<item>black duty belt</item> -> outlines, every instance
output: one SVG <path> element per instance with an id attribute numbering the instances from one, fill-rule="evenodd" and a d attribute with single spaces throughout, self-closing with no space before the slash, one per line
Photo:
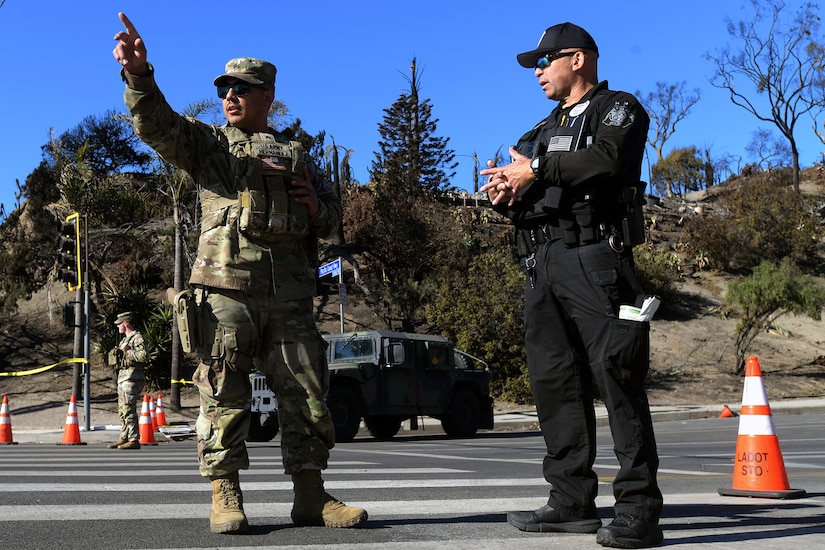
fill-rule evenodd
<path id="1" fill-rule="evenodd" d="M 581 234 L 577 232 L 572 233 L 568 232 L 565 236 L 565 230 L 559 227 L 548 224 L 544 224 L 523 229 L 524 239 L 530 244 L 532 249 L 540 245 L 553 242 L 559 240 L 564 240 L 566 247 L 575 247 L 600 242 L 607 238 L 611 247 L 617 252 L 623 252 L 625 248 L 621 233 L 611 229 L 605 224 L 600 224 L 594 228 L 595 239 L 583 240 Z"/>
<path id="2" fill-rule="evenodd" d="M 525 229 L 529 240 L 534 247 L 544 243 L 551 242 L 563 238 L 564 234 L 562 229 L 548 224 L 544 224 L 529 229 Z"/>

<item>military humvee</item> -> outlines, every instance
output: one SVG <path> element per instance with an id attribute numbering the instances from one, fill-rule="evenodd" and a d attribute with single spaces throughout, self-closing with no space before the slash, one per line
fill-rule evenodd
<path id="1" fill-rule="evenodd" d="M 329 345 L 327 354 L 331 386 L 326 400 L 335 425 L 337 442 L 353 441 L 359 429 L 362 417 L 370 434 L 377 439 L 389 439 L 396 435 L 404 421 L 410 420 L 410 429 L 418 429 L 418 416 L 429 416 L 439 420 L 445 432 L 452 437 L 473 437 L 480 428 L 493 429 L 493 402 L 489 392 L 490 372 L 486 362 L 454 348 L 444 337 L 384 331 L 366 331 L 351 333 L 323 335 Z"/>
<path id="2" fill-rule="evenodd" d="M 269 441 L 277 435 L 279 428 L 277 413 L 277 400 L 274 393 L 269 387 L 264 375 L 256 370 L 249 374 L 252 389 L 251 412 L 251 418 L 247 441 Z"/>

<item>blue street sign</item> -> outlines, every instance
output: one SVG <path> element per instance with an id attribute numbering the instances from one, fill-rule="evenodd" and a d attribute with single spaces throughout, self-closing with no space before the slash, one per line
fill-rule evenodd
<path id="1" fill-rule="evenodd" d="M 341 268 L 341 262 L 340 257 L 339 259 L 321 266 L 319 267 L 318 272 L 318 277 L 323 277 L 327 275 L 339 275 Z"/>

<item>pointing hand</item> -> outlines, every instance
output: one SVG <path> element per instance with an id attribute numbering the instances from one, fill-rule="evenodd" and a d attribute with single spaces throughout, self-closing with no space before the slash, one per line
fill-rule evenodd
<path id="1" fill-rule="evenodd" d="M 146 76 L 149 72 L 147 65 L 147 54 L 145 44 L 132 23 L 123 12 L 117 14 L 127 30 L 118 32 L 114 38 L 118 42 L 113 51 L 113 56 L 124 69 L 129 73 L 138 76 Z"/>

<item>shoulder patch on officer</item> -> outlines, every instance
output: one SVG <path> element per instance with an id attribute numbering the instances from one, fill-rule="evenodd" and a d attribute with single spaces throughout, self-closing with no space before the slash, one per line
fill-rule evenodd
<path id="1" fill-rule="evenodd" d="M 621 103 L 617 101 L 614 105 L 613 109 L 608 113 L 602 121 L 604 125 L 619 127 L 626 127 L 632 124 L 635 120 L 635 116 L 629 112 L 628 102 Z"/>

